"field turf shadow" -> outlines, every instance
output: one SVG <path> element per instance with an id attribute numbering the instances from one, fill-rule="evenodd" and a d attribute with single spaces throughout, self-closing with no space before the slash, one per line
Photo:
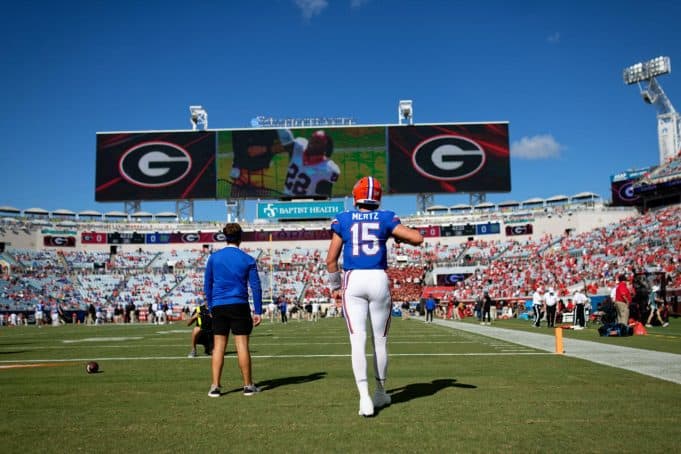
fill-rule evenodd
<path id="1" fill-rule="evenodd" d="M 326 372 L 317 372 L 307 375 L 295 376 L 272 379 L 257 382 L 256 385 L 263 391 L 269 391 L 282 386 L 302 384 L 325 378 L 327 374 Z M 243 388 L 236 388 L 222 393 L 222 395 L 234 392 L 241 392 Z"/>
<path id="2" fill-rule="evenodd" d="M 406 385 L 402 387 L 386 390 L 391 397 L 392 404 L 404 403 L 414 399 L 433 395 L 446 388 L 454 387 L 468 389 L 476 389 L 477 386 L 469 384 L 457 383 L 457 379 L 436 379 L 429 383 L 414 383 Z"/>

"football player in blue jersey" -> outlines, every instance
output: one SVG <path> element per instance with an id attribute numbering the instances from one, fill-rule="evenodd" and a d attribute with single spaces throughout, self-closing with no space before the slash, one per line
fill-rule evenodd
<path id="1" fill-rule="evenodd" d="M 330 286 L 334 296 L 342 296 L 343 308 L 351 345 L 353 371 L 360 397 L 359 416 L 373 416 L 374 409 L 389 405 L 391 400 L 385 389 L 388 362 L 387 347 L 387 336 L 389 328 L 392 304 L 387 273 L 387 253 L 386 242 L 390 238 L 416 246 L 423 242 L 423 236 L 416 230 L 404 226 L 394 212 L 379 209 L 382 192 L 380 182 L 372 177 L 363 177 L 354 185 L 353 194 L 355 209 L 338 214 L 331 224 L 332 237 L 326 260 Z M 371 324 L 373 341 L 376 388 L 372 401 L 369 391 L 365 350 L 367 315 Z M 338 263 L 342 250 L 343 256 L 343 277 L 340 271 Z"/>

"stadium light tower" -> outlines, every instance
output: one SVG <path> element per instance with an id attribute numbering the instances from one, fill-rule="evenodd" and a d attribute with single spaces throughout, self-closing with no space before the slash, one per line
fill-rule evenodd
<path id="1" fill-rule="evenodd" d="M 414 118 L 413 104 L 413 100 L 400 100 L 398 104 L 398 124 L 403 126 L 403 121 L 406 121 L 408 125 L 413 125 Z M 424 213 L 428 207 L 434 205 L 434 194 L 430 193 L 418 193 L 416 196 L 416 204 L 418 212 Z"/>
<path id="2" fill-rule="evenodd" d="M 201 105 L 189 105 L 190 119 L 193 131 L 200 130 L 206 130 L 208 127 L 208 115 L 206 110 Z M 176 200 L 176 209 L 175 211 L 178 219 L 187 220 L 193 223 L 194 217 L 194 200 Z"/>
<path id="3" fill-rule="evenodd" d="M 202 106 L 198 105 L 194 105 L 189 107 L 190 113 L 190 121 L 192 125 L 192 130 L 198 130 L 200 125 L 202 130 L 206 130 L 208 127 L 208 115 L 206 110 Z"/>
<path id="4" fill-rule="evenodd" d="M 655 106 L 657 110 L 659 151 L 659 158 L 660 164 L 664 164 L 681 150 L 681 118 L 655 77 L 671 73 L 671 65 L 669 57 L 660 56 L 646 62 L 639 62 L 623 70 L 623 77 L 625 84 L 630 85 L 637 84 L 644 102 Z"/>
<path id="5" fill-rule="evenodd" d="M 402 121 L 407 121 L 409 125 L 413 125 L 413 100 L 400 100 L 398 106 L 398 124 L 403 124 Z"/>

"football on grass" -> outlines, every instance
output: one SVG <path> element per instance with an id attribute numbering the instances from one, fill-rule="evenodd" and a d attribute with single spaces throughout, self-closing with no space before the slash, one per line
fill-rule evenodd
<path id="1" fill-rule="evenodd" d="M 87 373 L 90 374 L 96 373 L 99 371 L 99 367 L 98 363 L 94 361 L 91 361 L 87 363 L 86 368 Z"/>

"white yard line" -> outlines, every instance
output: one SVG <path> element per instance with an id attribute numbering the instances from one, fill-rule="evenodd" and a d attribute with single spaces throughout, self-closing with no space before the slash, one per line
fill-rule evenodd
<path id="1" fill-rule="evenodd" d="M 138 361 L 161 360 L 181 360 L 194 361 L 198 359 L 209 359 L 212 357 L 205 355 L 189 358 L 185 356 L 158 356 L 136 357 L 107 357 L 91 358 L 45 359 L 17 360 L 0 360 L 0 364 L 20 364 L 49 363 L 99 361 Z M 528 351 L 526 352 L 500 352 L 478 353 L 407 353 L 389 354 L 390 357 L 431 356 L 516 356 L 547 355 L 550 353 Z M 351 356 L 350 354 L 288 354 L 284 355 L 251 355 L 252 358 L 265 359 L 315 358 L 347 358 Z M 236 355 L 231 355 L 224 357 L 227 359 L 236 359 Z M 368 353 L 366 357 L 372 357 Z M 0 365 L 0 370 L 4 367 Z"/>

